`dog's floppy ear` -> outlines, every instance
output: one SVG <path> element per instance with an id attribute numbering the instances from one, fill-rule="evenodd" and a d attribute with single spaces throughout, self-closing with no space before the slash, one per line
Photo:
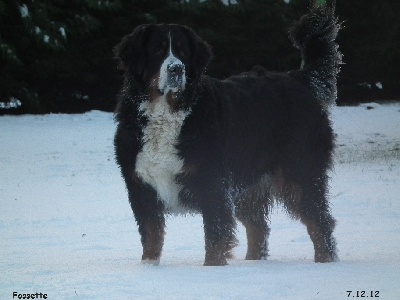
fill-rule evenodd
<path id="1" fill-rule="evenodd" d="M 123 37 L 120 43 L 114 48 L 114 52 L 115 58 L 117 58 L 119 62 L 119 68 L 126 71 L 133 71 L 135 74 L 140 76 L 144 71 L 144 60 L 145 50 L 143 49 L 147 33 L 152 25 L 148 24 L 144 24 L 135 28 L 133 32 Z"/>
<path id="2" fill-rule="evenodd" d="M 198 68 L 199 69 L 195 71 L 200 75 L 203 73 L 210 62 L 213 56 L 211 48 L 207 43 L 198 37 L 198 39 L 196 49 L 196 53 L 194 59 L 196 68 Z"/>
<path id="3" fill-rule="evenodd" d="M 192 60 L 191 58 L 192 70 L 195 77 L 199 77 L 205 70 L 207 66 L 211 60 L 213 56 L 212 51 L 210 45 L 200 38 L 191 28 L 186 27 L 187 33 L 190 38 L 192 46 Z"/>

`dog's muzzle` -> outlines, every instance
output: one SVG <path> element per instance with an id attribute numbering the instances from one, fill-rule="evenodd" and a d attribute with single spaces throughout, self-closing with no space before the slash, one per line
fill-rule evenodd
<path id="1" fill-rule="evenodd" d="M 169 92 L 176 93 L 181 92 L 185 89 L 186 79 L 186 75 L 185 66 L 180 60 L 175 57 L 171 55 L 164 62 L 161 67 L 158 88 L 159 86 L 159 91 L 161 95 L 165 94 Z"/>
<path id="2" fill-rule="evenodd" d="M 179 63 L 172 63 L 167 66 L 167 76 L 166 87 L 170 89 L 171 89 L 172 92 L 176 92 L 180 91 L 184 89 L 184 84 L 185 68 L 183 64 Z"/>

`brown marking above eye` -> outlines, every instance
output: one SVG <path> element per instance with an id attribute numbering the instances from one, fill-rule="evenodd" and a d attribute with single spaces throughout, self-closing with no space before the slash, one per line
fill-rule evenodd
<path id="1" fill-rule="evenodd" d="M 169 44 L 165 41 L 163 41 L 159 46 L 157 49 L 156 54 L 161 55 L 164 53 L 168 45 Z"/>
<path id="2" fill-rule="evenodd" d="M 186 55 L 186 53 L 182 46 L 182 43 L 179 41 L 178 41 L 176 46 L 177 50 L 177 52 L 181 57 L 185 57 Z"/>
<path id="3" fill-rule="evenodd" d="M 185 51 L 181 49 L 180 51 L 179 49 L 179 54 L 181 57 L 185 57 L 186 55 Z"/>

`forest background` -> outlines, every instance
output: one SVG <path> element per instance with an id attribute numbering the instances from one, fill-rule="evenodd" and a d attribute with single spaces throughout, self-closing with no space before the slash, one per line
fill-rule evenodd
<path id="1" fill-rule="evenodd" d="M 132 31 L 137 25 L 145 23 L 175 23 L 190 26 L 213 47 L 214 58 L 207 71 L 209 75 L 222 79 L 230 75 L 251 69 L 255 65 L 261 65 L 271 70 L 282 71 L 299 68 L 300 55 L 290 42 L 287 32 L 288 27 L 303 14 L 307 12 L 310 0 L 202 0 L 29 0 L 0 0 L 0 114 L 43 113 L 78 113 L 94 109 L 112 111 L 115 106 L 115 99 L 122 82 L 121 73 L 113 56 L 112 50 L 122 37 Z M 337 0 L 336 10 L 340 20 L 345 22 L 337 40 L 344 55 L 344 64 L 340 75 L 338 104 L 400 99 L 400 20 L 400 0 Z"/>

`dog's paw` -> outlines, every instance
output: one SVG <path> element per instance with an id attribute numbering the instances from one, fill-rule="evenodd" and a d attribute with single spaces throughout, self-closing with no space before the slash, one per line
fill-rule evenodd
<path id="1" fill-rule="evenodd" d="M 160 259 L 142 259 L 141 262 L 142 265 L 153 265 L 155 266 L 160 264 Z"/>
<path id="2" fill-rule="evenodd" d="M 218 256 L 220 257 L 207 258 L 205 259 L 204 266 L 224 266 L 228 264 L 226 259 L 225 256 Z"/>

